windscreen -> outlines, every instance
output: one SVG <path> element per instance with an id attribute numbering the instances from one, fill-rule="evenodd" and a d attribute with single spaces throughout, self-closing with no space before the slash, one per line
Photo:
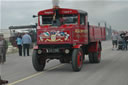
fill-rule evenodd
<path id="1" fill-rule="evenodd" d="M 40 18 L 40 24 L 41 26 L 48 25 L 55 26 L 59 26 L 63 24 L 77 24 L 78 22 L 78 16 L 75 14 L 69 14 L 71 15 L 67 14 L 69 15 L 59 15 L 59 18 L 54 19 L 53 15 L 41 15 Z"/>

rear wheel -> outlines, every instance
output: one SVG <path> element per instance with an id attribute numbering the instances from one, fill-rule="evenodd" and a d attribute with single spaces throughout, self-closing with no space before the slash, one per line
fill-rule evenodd
<path id="1" fill-rule="evenodd" d="M 60 63 L 65 63 L 64 59 L 59 59 Z"/>
<path id="2" fill-rule="evenodd" d="M 46 59 L 41 56 L 38 55 L 36 50 L 33 51 L 32 59 L 33 67 L 34 67 L 36 71 L 43 71 L 45 66 L 46 60 Z"/>
<path id="3" fill-rule="evenodd" d="M 98 44 L 98 48 L 97 52 L 95 52 L 89 53 L 89 62 L 92 63 L 100 63 L 101 57 L 101 48 L 100 44 Z"/>
<path id="4" fill-rule="evenodd" d="M 94 63 L 94 58 L 92 57 L 94 57 L 93 54 L 94 53 L 89 53 L 89 61 L 90 63 Z"/>
<path id="5" fill-rule="evenodd" d="M 82 67 L 83 63 L 83 53 L 82 49 L 78 48 L 80 49 L 74 49 L 74 50 L 72 54 L 72 67 L 74 71 L 80 71 Z"/>
<path id="6" fill-rule="evenodd" d="M 100 63 L 101 57 L 101 50 L 99 48 L 98 51 L 94 53 L 94 63 Z"/>

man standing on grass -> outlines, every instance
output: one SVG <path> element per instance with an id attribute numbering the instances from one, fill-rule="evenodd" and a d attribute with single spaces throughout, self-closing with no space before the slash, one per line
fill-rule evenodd
<path id="1" fill-rule="evenodd" d="M 31 36 L 27 33 L 25 33 L 22 38 L 23 48 L 24 56 L 26 56 L 26 49 L 27 51 L 27 56 L 29 56 L 29 52 L 30 44 L 32 43 Z"/>

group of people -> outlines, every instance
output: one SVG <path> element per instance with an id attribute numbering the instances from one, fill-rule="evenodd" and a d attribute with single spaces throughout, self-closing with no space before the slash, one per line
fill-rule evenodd
<path id="1" fill-rule="evenodd" d="M 16 43 L 19 51 L 19 56 L 22 56 L 22 50 L 23 48 L 23 52 L 24 56 L 26 56 L 26 52 L 28 57 L 29 55 L 29 51 L 30 45 L 32 42 L 31 36 L 27 33 L 26 33 L 23 35 L 22 35 L 19 33 L 16 39 Z M 6 54 L 8 47 L 8 43 L 4 37 L 3 33 L 0 33 L 0 63 L 2 63 L 6 62 Z M 14 40 L 14 42 L 15 42 L 15 41 Z"/>
<path id="2" fill-rule="evenodd" d="M 27 33 L 26 32 L 23 36 L 19 33 L 16 39 L 17 46 L 19 51 L 19 56 L 22 56 L 22 47 L 23 49 L 23 53 L 25 57 L 26 55 L 26 50 L 27 52 L 27 56 L 29 56 L 29 49 L 30 45 L 32 42 L 32 40 L 29 34 Z M 8 43 L 5 39 L 3 33 L 0 33 L 0 64 L 4 64 L 2 63 L 6 62 L 6 54 L 8 47 Z M 2 85 L 8 83 L 8 81 L 1 79 L 1 74 L 0 77 L 0 85 Z"/>
<path id="3" fill-rule="evenodd" d="M 123 32 L 117 33 L 119 32 L 114 32 L 112 35 L 112 46 L 113 44 L 112 50 L 114 50 L 114 48 L 117 48 L 117 50 L 121 50 L 119 49 L 123 50 L 127 50 L 128 38 L 128 32 Z"/>
<path id="4" fill-rule="evenodd" d="M 22 56 L 22 47 L 23 49 L 23 53 L 25 57 L 26 55 L 26 50 L 27 52 L 27 56 L 29 56 L 29 49 L 32 42 L 31 36 L 27 33 L 26 32 L 23 36 L 20 34 L 19 33 L 16 39 L 17 46 L 19 51 L 19 56 Z"/>

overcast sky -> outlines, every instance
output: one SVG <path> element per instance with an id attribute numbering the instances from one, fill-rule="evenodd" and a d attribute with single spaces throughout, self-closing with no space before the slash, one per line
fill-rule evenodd
<path id="1" fill-rule="evenodd" d="M 95 24 L 96 26 L 98 22 L 101 22 L 101 25 L 103 25 L 103 22 L 107 22 L 109 27 L 110 24 L 112 27 L 112 29 L 123 30 L 128 30 L 128 0 L 60 0 L 60 2 L 59 6 L 65 8 L 67 8 L 80 9 L 88 12 L 88 15 L 90 24 Z M 36 21 L 37 23 L 36 19 L 33 19 L 32 16 L 33 15 L 38 13 L 38 11 L 46 9 L 52 8 L 52 0 L 1 0 L 0 5 L 0 25 L 2 29 L 8 29 L 9 26 L 24 25 L 34 24 Z"/>

